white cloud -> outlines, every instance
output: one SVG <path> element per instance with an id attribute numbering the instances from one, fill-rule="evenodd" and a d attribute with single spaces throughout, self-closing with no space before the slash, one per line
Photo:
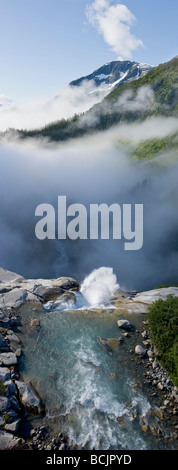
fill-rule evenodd
<path id="1" fill-rule="evenodd" d="M 145 110 L 151 108 L 153 109 L 154 103 L 154 92 L 150 86 L 146 85 L 139 88 L 135 96 L 133 90 L 131 89 L 128 90 L 121 95 L 116 103 L 115 102 L 114 109 L 117 111 L 122 111 L 120 112 L 128 111 L 132 112 Z"/>
<path id="2" fill-rule="evenodd" d="M 78 86 L 74 87 L 68 86 L 63 90 L 52 100 L 48 102 L 42 101 L 33 101 L 21 103 L 16 103 L 12 100 L 8 99 L 2 95 L 0 95 L 0 132 L 9 128 L 22 129 L 31 129 L 38 128 L 47 124 L 50 122 L 62 119 L 62 118 L 66 119 L 70 118 L 76 114 L 79 114 L 88 110 L 94 105 L 102 100 L 102 98 L 110 91 L 108 90 L 101 92 L 99 87 L 97 88 L 94 82 L 85 80 Z"/>
<path id="3" fill-rule="evenodd" d="M 0 218 L 1 222 L 0 237 L 0 265 L 19 273 L 28 277 L 58 277 L 62 275 L 76 277 L 79 281 L 83 279 L 83 275 L 102 265 L 113 267 L 120 283 L 126 290 L 131 289 L 144 290 L 176 278 L 178 259 L 175 243 L 170 243 L 170 233 L 176 236 L 177 230 L 177 195 L 178 163 L 169 152 L 152 163 L 141 160 L 136 163 L 127 154 L 127 150 L 118 145 L 119 140 L 129 140 L 137 145 L 143 140 L 166 136 L 177 130 L 177 119 L 155 117 L 141 123 L 123 124 L 102 134 L 97 134 L 70 141 L 55 144 L 32 140 L 2 141 L 0 148 L 0 173 L 1 177 L 0 192 Z M 67 195 L 67 204 L 78 203 L 84 204 L 88 208 L 91 203 L 136 203 L 140 202 L 144 204 L 144 243 L 142 251 L 130 252 L 129 259 L 125 256 L 122 243 L 116 240 L 85 240 L 73 241 L 47 240 L 44 244 L 35 237 L 34 227 L 37 221 L 34 216 L 36 206 L 40 203 L 52 203 L 57 208 L 57 195 Z"/>
<path id="4" fill-rule="evenodd" d="M 2 94 L 0 94 L 0 107 L 3 106 L 11 106 L 15 104 L 15 101 L 8 97 Z"/>
<path id="5" fill-rule="evenodd" d="M 138 47 L 143 45 L 142 39 L 137 39 L 130 31 L 132 25 L 135 23 L 136 19 L 134 15 L 124 4 L 118 3 L 115 5 L 111 5 L 109 0 L 94 0 L 93 4 L 87 4 L 86 9 L 86 14 L 88 21 L 92 26 L 96 28 L 99 33 L 103 36 L 104 40 L 111 48 L 120 58 L 131 58 L 132 52 Z"/>

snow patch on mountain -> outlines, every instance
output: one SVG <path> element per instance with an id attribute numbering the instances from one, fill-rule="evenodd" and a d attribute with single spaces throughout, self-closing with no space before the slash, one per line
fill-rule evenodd
<path id="1" fill-rule="evenodd" d="M 97 75 L 96 78 L 100 80 L 104 80 L 109 77 L 109 74 L 99 74 L 101 75 Z"/>

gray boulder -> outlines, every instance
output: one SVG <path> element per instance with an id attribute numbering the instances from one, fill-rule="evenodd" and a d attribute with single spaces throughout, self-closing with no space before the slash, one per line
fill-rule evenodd
<path id="1" fill-rule="evenodd" d="M 10 370 L 6 367 L 0 367 L 0 381 L 4 382 L 9 381 L 11 377 L 10 374 Z"/>
<path id="2" fill-rule="evenodd" d="M 21 342 L 19 338 L 17 336 L 12 330 L 8 330 L 6 337 L 6 338 L 9 342 L 10 343 L 15 343 L 20 344 Z"/>
<path id="3" fill-rule="evenodd" d="M 19 288 L 15 288 L 4 294 L 4 299 L 5 307 L 8 308 L 18 308 L 26 301 L 27 293 L 24 289 Z"/>
<path id="4" fill-rule="evenodd" d="M 9 349 L 9 347 L 8 347 L 6 342 L 3 336 L 0 334 L 0 351 L 3 352 L 8 351 Z"/>
<path id="5" fill-rule="evenodd" d="M 8 432 L 2 431 L 0 431 L 0 450 L 9 450 L 13 449 L 17 446 L 18 446 L 21 441 L 19 438 L 15 437 L 14 436 L 14 435 Z"/>
<path id="6" fill-rule="evenodd" d="M 6 381 L 4 382 L 4 386 L 6 387 L 5 395 L 10 396 L 10 395 L 14 395 L 18 392 L 17 391 L 16 387 L 13 381 L 11 380 Z"/>
<path id="7" fill-rule="evenodd" d="M 9 409 L 10 409 L 11 405 L 10 401 L 7 397 L 3 396 L 0 396 L 0 413 L 4 413 L 5 412 Z"/>
<path id="8" fill-rule="evenodd" d="M 42 300 L 46 301 L 55 296 L 55 295 L 59 295 L 63 293 L 63 289 L 59 286 L 49 287 L 41 285 L 37 287 L 36 287 L 33 292 L 36 296 L 41 298 Z"/>
<path id="9" fill-rule="evenodd" d="M 11 318 L 10 320 L 7 310 L 6 313 L 2 310 L 4 309 L 5 309 L 5 304 L 2 308 L 1 310 L 1 306 L 0 309 L 0 325 L 7 328 L 11 325 Z M 0 302 L 1 304 L 1 300 L 0 298 Z"/>
<path id="10" fill-rule="evenodd" d="M 18 389 L 21 401 L 25 408 L 30 412 L 31 412 L 35 414 L 42 412 L 43 408 L 43 407 L 41 399 L 31 385 L 32 384 L 27 384 L 23 382 L 19 381 L 15 381 L 16 385 Z"/>
<path id="11" fill-rule="evenodd" d="M 68 277 L 59 277 L 55 282 L 55 284 L 59 286 L 63 289 L 68 290 L 79 290 L 79 284 L 74 278 Z"/>
<path id="12" fill-rule="evenodd" d="M 17 364 L 17 358 L 15 354 L 11 352 L 6 352 L 8 353 L 1 353 L 0 356 L 0 366 L 3 365 L 12 366 L 16 364 Z"/>
<path id="13" fill-rule="evenodd" d="M 11 406 L 17 413 L 20 412 L 21 408 L 19 402 L 16 397 L 17 396 L 13 395 L 10 397 L 10 402 Z"/>
<path id="14" fill-rule="evenodd" d="M 122 320 L 118 320 L 117 323 L 118 327 L 124 329 L 128 330 L 132 330 L 133 328 L 133 327 L 129 321 L 125 319 L 120 319 Z"/>
<path id="15" fill-rule="evenodd" d="M 21 282 L 24 278 L 20 275 L 13 272 L 7 270 L 0 267 L 0 282 L 6 282 L 4 283 L 13 282 Z"/>
<path id="16" fill-rule="evenodd" d="M 146 351 L 141 345 L 137 345 L 135 348 L 135 353 L 140 356 L 144 357 L 146 355 Z"/>
<path id="17" fill-rule="evenodd" d="M 4 429 L 8 431 L 13 433 L 17 433 L 17 431 L 18 431 L 21 420 L 22 419 L 16 419 L 18 420 L 11 422 L 13 423 L 9 423 L 4 426 Z"/>

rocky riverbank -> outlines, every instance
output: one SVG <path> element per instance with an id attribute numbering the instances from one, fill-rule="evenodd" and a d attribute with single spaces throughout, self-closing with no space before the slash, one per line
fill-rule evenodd
<path id="1" fill-rule="evenodd" d="M 18 314 L 18 309 L 29 301 L 32 305 L 32 315 L 29 327 L 31 329 L 40 327 L 38 318 L 33 317 L 34 307 L 53 301 L 60 296 L 73 296 L 75 291 L 81 289 L 78 283 L 74 278 L 43 279 L 27 280 L 16 274 L 0 268 L 0 449 L 28 448 L 41 450 L 63 450 L 71 448 L 67 438 L 60 433 L 51 438 L 48 433 L 48 429 L 43 426 L 38 426 L 30 431 L 28 437 L 24 437 L 23 426 L 26 414 L 45 415 L 45 405 L 31 383 L 24 383 L 20 377 L 18 365 L 23 346 L 18 336 L 20 321 Z M 144 378 L 142 373 L 143 382 L 151 387 L 151 393 L 154 400 L 157 390 L 162 397 L 162 403 L 157 412 L 159 419 L 167 419 L 171 416 L 176 418 L 178 398 L 177 389 L 169 378 L 156 359 L 156 352 L 149 337 L 145 323 L 139 336 L 139 344 L 137 344 L 137 337 L 134 332 L 134 327 L 124 318 L 122 323 L 118 321 L 118 326 L 121 332 L 121 342 L 132 337 L 128 351 L 134 361 L 141 362 L 144 366 Z M 139 294 L 134 293 L 130 294 L 119 292 L 113 300 L 115 307 L 122 312 L 133 313 L 145 313 L 152 302 L 160 298 L 166 299 L 168 295 L 178 296 L 178 288 L 157 289 Z M 143 432 L 150 430 L 153 434 L 161 431 L 161 427 L 153 424 L 153 418 L 149 414 L 144 417 L 142 425 Z M 112 348 L 112 343 L 101 338 L 101 344 L 110 352 Z M 173 421 L 172 439 L 176 439 L 177 428 Z"/>
<path id="2" fill-rule="evenodd" d="M 139 326 L 136 320 L 137 317 L 133 316 L 133 323 L 124 318 L 118 320 L 117 324 L 121 336 L 117 338 L 99 338 L 101 344 L 108 353 L 113 353 L 121 347 L 124 352 L 126 357 L 131 359 L 127 363 L 127 368 L 130 369 L 130 373 L 134 381 L 134 387 L 143 391 L 148 398 L 152 406 L 143 417 L 138 417 L 137 413 L 131 411 L 131 417 L 138 420 L 139 424 L 143 432 L 151 436 L 156 436 L 162 441 L 164 447 L 164 442 L 172 442 L 176 443 L 178 436 L 178 424 L 177 420 L 178 410 L 178 390 L 168 375 L 166 371 L 157 360 L 157 352 L 150 339 L 148 327 L 148 322 L 144 319 Z"/>
<path id="3" fill-rule="evenodd" d="M 178 390 L 168 375 L 166 371 L 157 360 L 157 351 L 154 345 L 152 344 L 148 328 L 148 322 L 144 320 L 141 325 L 140 331 L 137 331 L 139 338 L 141 344 L 137 344 L 134 349 L 130 349 L 131 356 L 135 353 L 144 367 L 142 370 L 142 382 L 143 386 L 149 387 L 149 394 L 155 406 L 152 411 L 150 409 L 142 419 L 142 430 L 145 432 L 150 432 L 166 438 L 167 439 L 177 440 L 178 436 L 178 424 L 177 420 L 178 410 Z M 133 326 L 126 325 L 126 331 L 134 331 Z M 121 321 L 118 321 L 118 326 L 123 328 L 124 325 L 121 326 Z"/>
<path id="4" fill-rule="evenodd" d="M 7 449 L 30 447 L 35 449 L 39 440 L 47 440 L 47 433 L 44 434 L 41 429 L 35 431 L 30 440 L 26 440 L 20 436 L 20 430 L 22 419 L 25 413 L 40 414 L 45 414 L 45 407 L 37 392 L 30 383 L 25 383 L 20 380 L 18 368 L 18 362 L 21 355 L 22 347 L 21 342 L 16 333 L 20 324 L 18 313 L 18 309 L 27 302 L 31 302 L 35 305 L 43 304 L 56 296 L 63 295 L 69 290 L 79 290 L 79 284 L 74 279 L 62 277 L 58 279 L 50 280 L 41 279 L 35 280 L 27 280 L 16 274 L 0 268 L 0 450 Z M 59 441 L 59 447 L 66 445 L 63 437 Z M 38 325 L 32 317 L 31 327 L 35 327 Z M 49 448 L 53 444 L 48 443 Z"/>

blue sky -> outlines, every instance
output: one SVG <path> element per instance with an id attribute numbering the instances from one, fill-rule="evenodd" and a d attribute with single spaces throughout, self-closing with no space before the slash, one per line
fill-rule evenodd
<path id="1" fill-rule="evenodd" d="M 0 0 L 0 93 L 18 100 L 44 98 L 51 98 L 56 94 L 72 80 L 89 73 L 105 63 L 120 57 L 156 65 L 169 60 L 178 54 L 177 45 L 178 30 L 177 26 L 178 12 L 178 4 L 177 0 L 166 1 L 162 0 L 124 0 L 120 1 L 110 0 Z"/>

